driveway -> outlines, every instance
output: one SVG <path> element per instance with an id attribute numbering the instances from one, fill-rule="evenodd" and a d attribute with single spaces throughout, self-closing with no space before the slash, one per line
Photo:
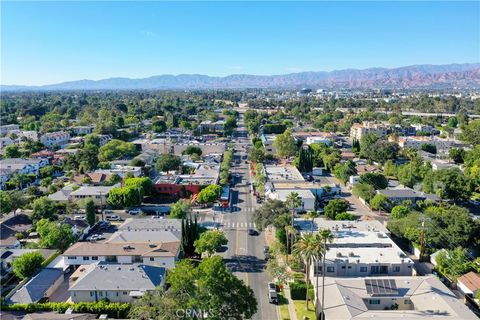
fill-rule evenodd
<path id="1" fill-rule="evenodd" d="M 64 275 L 64 280 L 57 289 L 51 296 L 49 300 L 49 301 L 54 302 L 65 302 L 69 300 L 70 298 L 70 294 L 68 290 L 69 288 L 69 281 L 70 277 L 73 272 L 69 271 L 68 273 Z"/>

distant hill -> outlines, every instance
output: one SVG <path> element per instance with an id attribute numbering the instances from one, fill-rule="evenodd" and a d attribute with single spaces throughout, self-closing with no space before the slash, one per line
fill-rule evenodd
<path id="1" fill-rule="evenodd" d="M 34 90 L 109 90 L 174 89 L 222 89 L 270 88 L 293 89 L 305 87 L 316 88 L 433 88 L 480 88 L 480 63 L 469 63 L 467 64 L 430 65 L 416 65 L 390 69 L 384 68 L 373 68 L 361 70 L 353 69 L 338 70 L 329 72 L 304 72 L 279 75 L 263 76 L 243 74 L 236 74 L 223 77 L 216 77 L 194 74 L 168 75 L 159 75 L 141 79 L 119 78 L 111 78 L 97 81 L 89 80 L 74 81 L 42 86 L 17 86 L 1 85 L 2 91 Z"/>

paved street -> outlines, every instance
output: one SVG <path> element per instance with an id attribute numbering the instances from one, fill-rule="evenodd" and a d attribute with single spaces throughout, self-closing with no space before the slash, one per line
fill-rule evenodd
<path id="1" fill-rule="evenodd" d="M 268 293 L 267 289 L 268 277 L 265 271 L 265 262 L 263 252 L 263 248 L 265 244 L 264 233 L 260 233 L 254 236 L 248 235 L 248 229 L 254 228 L 253 217 L 253 213 L 257 205 L 254 198 L 249 189 L 250 179 L 248 166 L 243 158 L 247 154 L 241 146 L 250 143 L 247 137 L 239 139 L 235 146 L 236 151 L 231 171 L 236 178 L 236 184 L 232 189 L 233 205 L 238 210 L 231 212 L 212 212 L 200 215 L 200 221 L 202 225 L 217 227 L 224 231 L 229 241 L 227 250 L 221 253 L 228 267 L 254 291 L 258 305 L 258 312 L 252 319 L 277 319 L 277 307 L 268 302 Z M 238 127 L 242 128 L 242 123 L 240 122 Z M 236 161 L 241 163 L 235 165 Z"/>

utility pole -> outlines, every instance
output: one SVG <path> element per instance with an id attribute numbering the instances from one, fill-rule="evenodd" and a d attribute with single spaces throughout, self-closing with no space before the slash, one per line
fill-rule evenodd
<path id="1" fill-rule="evenodd" d="M 421 217 L 420 220 L 421 220 L 420 235 L 420 246 L 419 261 L 421 262 L 423 261 L 426 245 L 426 239 L 425 232 L 426 228 L 425 225 L 425 221 L 430 220 L 430 218 Z"/>

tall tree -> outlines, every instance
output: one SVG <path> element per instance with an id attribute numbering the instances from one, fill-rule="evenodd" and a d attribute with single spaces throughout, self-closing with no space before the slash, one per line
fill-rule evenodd
<path id="1" fill-rule="evenodd" d="M 329 229 L 322 229 L 319 233 L 319 238 L 321 244 L 320 249 L 320 253 L 321 254 L 317 255 L 322 257 L 322 291 L 321 314 L 321 319 L 324 320 L 325 318 L 324 310 L 325 298 L 325 276 L 326 262 L 325 264 L 326 258 L 326 253 L 329 249 L 327 244 L 333 242 L 334 238 L 333 234 L 332 233 Z M 317 282 L 316 287 L 318 293 L 318 275 L 317 278 Z"/>

